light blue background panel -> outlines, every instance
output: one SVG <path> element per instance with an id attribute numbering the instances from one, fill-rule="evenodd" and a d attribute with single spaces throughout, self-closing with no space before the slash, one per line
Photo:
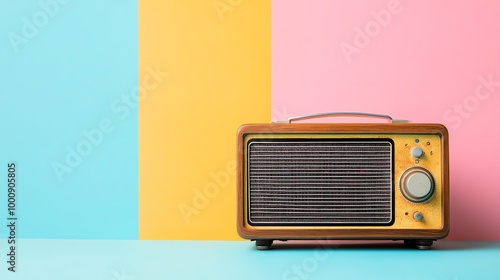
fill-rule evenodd
<path id="1" fill-rule="evenodd" d="M 38 0 L 34 1 L 3 1 L 0 15 L 0 127 L 2 135 L 0 139 L 0 220 L 2 224 L 6 221 L 7 207 L 7 185 L 6 181 L 7 163 L 13 161 L 17 163 L 17 197 L 18 237 L 27 238 L 136 239 L 138 230 L 137 212 L 138 178 L 137 112 L 134 107 L 126 117 L 113 112 L 111 104 L 121 102 L 121 97 L 135 94 L 134 89 L 137 85 L 137 1 L 87 1 Z M 5 237 L 7 232 L 5 227 L 0 227 L 0 236 Z"/>
<path id="2" fill-rule="evenodd" d="M 426 251 L 404 248 L 400 242 L 357 245 L 350 244 L 322 246 L 314 242 L 307 245 L 282 246 L 279 250 L 257 251 L 252 242 L 192 241 L 139 241 L 81 240 L 20 240 L 18 255 L 19 263 L 16 274 L 9 272 L 5 262 L 0 263 L 0 279 L 70 279 L 119 280 L 162 279 L 252 279 L 261 280 L 272 279 L 295 280 L 300 279 L 431 279 L 448 280 L 461 279 L 500 279 L 500 272 L 498 268 L 500 257 L 500 242 L 454 242 L 438 241 L 431 250 Z M 1 244 L 6 244 L 5 240 L 0 240 Z"/>

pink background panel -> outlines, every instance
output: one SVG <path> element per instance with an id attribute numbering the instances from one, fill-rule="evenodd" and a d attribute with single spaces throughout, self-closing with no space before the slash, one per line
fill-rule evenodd
<path id="1" fill-rule="evenodd" d="M 444 123 L 450 131 L 451 190 L 451 225 L 450 240 L 500 240 L 500 189 L 499 178 L 500 134 L 499 130 L 500 94 L 500 1 L 393 1 L 389 0 L 355 1 L 309 1 L 273 0 L 272 22 L 272 115 L 274 120 L 297 115 L 333 111 L 355 111 L 381 113 L 416 122 Z"/>

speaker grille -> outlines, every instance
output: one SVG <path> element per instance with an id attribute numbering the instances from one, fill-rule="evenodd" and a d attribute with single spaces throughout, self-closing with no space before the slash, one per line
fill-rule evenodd
<path id="1" fill-rule="evenodd" d="M 363 139 L 347 140 L 288 140 L 251 140 L 248 145 L 247 163 L 248 210 L 250 223 L 257 225 L 261 224 L 292 225 L 302 224 L 367 225 L 386 225 L 392 223 L 392 196 L 393 190 L 392 141 Z"/>

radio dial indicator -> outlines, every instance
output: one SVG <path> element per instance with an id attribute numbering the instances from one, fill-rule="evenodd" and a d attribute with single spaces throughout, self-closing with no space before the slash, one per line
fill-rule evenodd
<path id="1" fill-rule="evenodd" d="M 412 167 L 404 172 L 401 177 L 400 184 L 400 189 L 404 197 L 409 201 L 415 203 L 423 203 L 429 200 L 432 196 L 434 192 L 434 180 L 432 176 L 429 171 L 423 168 L 417 167 Z"/>

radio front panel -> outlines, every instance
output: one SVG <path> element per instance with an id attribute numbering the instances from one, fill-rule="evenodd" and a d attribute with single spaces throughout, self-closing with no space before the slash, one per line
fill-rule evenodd
<path id="1" fill-rule="evenodd" d="M 396 124 L 272 124 L 268 125 L 248 125 L 241 127 L 238 136 L 238 232 L 243 237 L 251 239 L 311 239 L 316 238 L 339 239 L 435 239 L 446 237 L 449 228 L 448 177 L 448 142 L 446 129 L 442 125 Z"/>

